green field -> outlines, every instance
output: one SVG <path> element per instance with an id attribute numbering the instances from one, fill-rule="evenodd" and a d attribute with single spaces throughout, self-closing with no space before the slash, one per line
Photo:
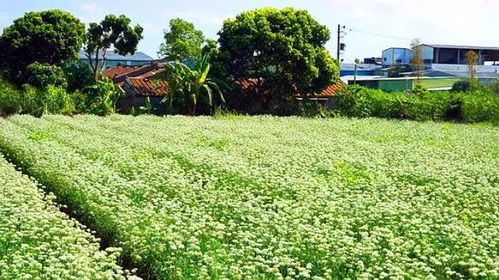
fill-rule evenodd
<path id="1" fill-rule="evenodd" d="M 68 205 L 76 218 L 96 232 L 106 245 L 123 248 L 126 267 L 138 267 L 140 277 L 155 279 L 499 279 L 499 129 L 493 126 L 369 119 L 316 119 L 265 117 L 136 117 L 116 115 L 106 118 L 91 116 L 45 116 L 40 119 L 27 116 L 16 116 L 0 121 L 0 152 L 53 192 L 59 201 Z"/>

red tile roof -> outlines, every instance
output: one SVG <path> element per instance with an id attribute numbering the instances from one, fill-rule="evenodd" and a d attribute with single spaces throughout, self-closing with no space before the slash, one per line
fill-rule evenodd
<path id="1" fill-rule="evenodd" d="M 162 66 L 158 63 L 150 63 L 140 66 L 121 66 L 121 65 L 114 67 L 110 68 L 104 72 L 104 76 L 111 78 L 115 84 L 119 85 L 123 85 L 125 81 L 128 77 L 138 77 L 142 76 L 147 77 L 155 75 L 156 71 L 162 70 Z"/>
<path id="2" fill-rule="evenodd" d="M 165 96 L 168 92 L 168 83 L 165 81 L 140 77 L 135 78 L 127 78 L 124 87 L 126 92 L 139 96 Z"/>
<path id="3" fill-rule="evenodd" d="M 318 94 L 315 94 L 314 97 L 319 98 L 323 98 L 328 97 L 335 96 L 338 91 L 345 88 L 346 86 L 343 82 L 339 81 L 341 82 L 337 82 L 330 85 L 325 89 Z"/>
<path id="4" fill-rule="evenodd" d="M 142 66 L 129 66 L 117 65 L 119 66 L 112 67 L 103 72 L 103 75 L 111 79 L 116 78 L 114 77 L 122 75 L 133 71 L 141 67 Z"/>
<path id="5" fill-rule="evenodd" d="M 310 95 L 310 97 L 321 98 L 327 98 L 333 96 L 335 96 L 338 91 L 342 89 L 346 86 L 343 82 L 339 81 L 338 82 L 331 84 L 319 93 L 317 94 Z M 248 80 L 241 80 L 236 82 L 237 85 L 241 87 L 242 90 L 248 89 L 254 87 L 258 87 L 258 83 L 257 79 L 250 79 Z"/>

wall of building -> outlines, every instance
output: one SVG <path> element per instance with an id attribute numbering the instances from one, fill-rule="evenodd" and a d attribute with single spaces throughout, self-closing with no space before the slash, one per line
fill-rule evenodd
<path id="1" fill-rule="evenodd" d="M 401 48 L 391 48 L 386 50 L 382 51 L 383 65 L 387 66 L 400 65 L 409 65 L 412 57 L 412 50 Z"/>
<path id="2" fill-rule="evenodd" d="M 150 63 L 150 61 L 137 61 L 117 60 L 106 60 L 106 64 L 104 68 L 105 69 L 106 69 L 117 66 L 117 65 L 136 66 L 141 66 L 145 64 Z M 80 60 L 82 63 L 89 64 L 89 60 L 87 59 L 82 59 Z"/>

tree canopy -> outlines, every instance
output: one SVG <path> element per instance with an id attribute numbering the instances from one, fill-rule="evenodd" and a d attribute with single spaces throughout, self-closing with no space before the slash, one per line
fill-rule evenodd
<path id="1" fill-rule="evenodd" d="M 264 95 L 263 106 L 267 108 L 285 106 L 291 102 L 297 94 L 305 95 L 320 91 L 338 78 L 339 68 L 324 45 L 331 38 L 327 27 L 318 23 L 306 10 L 263 8 L 242 13 L 234 19 L 226 20 L 219 34 L 220 53 L 219 57 L 223 62 L 228 78 L 237 81 L 250 79 L 258 82 L 260 88 Z M 280 110 L 284 108 L 276 108 Z"/>
<path id="2" fill-rule="evenodd" d="M 36 62 L 51 65 L 61 65 L 66 62 L 77 58 L 79 50 L 84 42 L 85 32 L 84 24 L 78 19 L 69 13 L 59 10 L 45 10 L 47 11 L 32 12 L 26 13 L 23 17 L 16 19 L 12 25 L 4 29 L 2 36 L 0 38 L 0 60 L 1 66 L 7 70 L 14 81 L 20 82 L 26 79 L 25 74 L 27 66 Z"/>
<path id="3" fill-rule="evenodd" d="M 175 61 L 183 61 L 193 59 L 200 59 L 202 55 L 202 50 L 203 44 L 207 41 L 201 31 L 196 29 L 192 23 L 176 18 L 178 19 L 172 19 L 169 24 L 169 30 L 165 30 L 164 36 L 165 42 L 161 44 L 159 54 L 164 56 L 170 60 Z"/>
<path id="4" fill-rule="evenodd" d="M 143 37 L 142 35 L 143 29 L 140 25 L 130 26 L 131 20 L 124 15 L 117 16 L 115 15 L 108 15 L 99 23 L 90 23 L 87 33 L 85 52 L 90 62 L 95 78 L 104 66 L 106 50 L 113 46 L 115 52 L 121 55 L 133 54 L 136 52 L 138 43 Z"/>

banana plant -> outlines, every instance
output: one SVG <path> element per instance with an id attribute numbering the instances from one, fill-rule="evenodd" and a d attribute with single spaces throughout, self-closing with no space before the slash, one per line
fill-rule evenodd
<path id="1" fill-rule="evenodd" d="M 169 92 L 162 101 L 163 102 L 168 104 L 171 110 L 175 101 L 186 101 L 187 110 L 190 115 L 195 115 L 199 98 L 204 95 L 206 99 L 211 111 L 213 111 L 214 103 L 214 94 L 216 94 L 222 103 L 225 103 L 224 96 L 217 83 L 208 77 L 210 69 L 209 56 L 205 54 L 197 64 L 192 68 L 181 62 L 168 63 L 166 66 L 166 78 L 169 88 Z"/>

